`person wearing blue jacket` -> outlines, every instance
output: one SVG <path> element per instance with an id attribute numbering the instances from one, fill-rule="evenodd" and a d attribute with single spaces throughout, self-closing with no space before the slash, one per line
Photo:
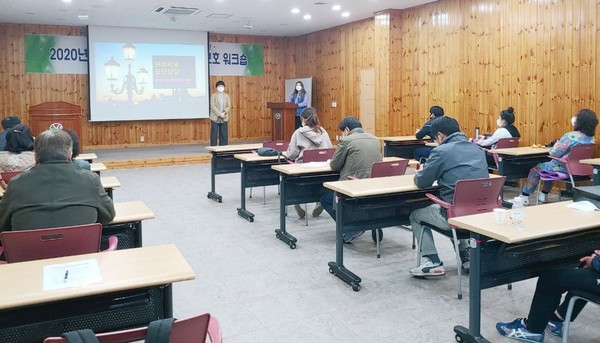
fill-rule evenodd
<path id="1" fill-rule="evenodd" d="M 431 187 L 436 180 L 441 187 L 439 194 L 440 198 L 449 203 L 453 202 L 456 181 L 466 179 L 485 178 L 489 177 L 488 169 L 485 154 L 480 148 L 468 141 L 466 135 L 460 131 L 459 123 L 453 118 L 443 116 L 432 120 L 430 128 L 431 137 L 440 145 L 433 149 L 427 161 L 415 175 L 414 182 L 419 188 Z M 419 266 L 410 270 L 411 274 L 416 277 L 441 276 L 445 275 L 445 269 L 443 263 L 439 258 L 431 230 L 420 223 L 427 222 L 439 228 L 450 230 L 445 210 L 435 203 L 423 208 L 413 210 L 409 218 L 415 237 L 419 238 L 423 232 L 421 245 L 422 249 L 421 255 L 426 261 Z M 459 244 L 459 250 L 462 261 L 462 267 L 465 271 L 469 271 L 470 265 L 467 240 L 461 240 Z"/>
<path id="2" fill-rule="evenodd" d="M 295 88 L 290 97 L 289 101 L 293 103 L 297 104 L 295 116 L 295 129 L 301 128 L 302 124 L 300 117 L 302 113 L 308 106 L 310 101 L 309 96 L 305 89 L 303 82 L 297 81 L 295 85 Z"/>

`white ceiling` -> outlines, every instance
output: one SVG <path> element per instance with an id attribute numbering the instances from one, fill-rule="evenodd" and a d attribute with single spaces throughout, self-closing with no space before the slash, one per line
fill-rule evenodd
<path id="1" fill-rule="evenodd" d="M 154 28 L 182 30 L 205 31 L 228 34 L 272 36 L 297 36 L 371 17 L 377 12 L 388 9 L 403 9 L 438 0 L 71 0 L 67 2 L 60 0 L 1 0 L 2 6 L 0 13 L 0 23 L 17 23 L 80 26 L 91 25 Z M 159 6 L 167 7 L 174 6 L 200 9 L 199 14 L 188 16 L 160 14 L 152 12 Z M 90 15 L 88 20 L 77 19 L 80 14 Z M 332 11 L 332 5 L 340 5 L 342 10 Z M 292 14 L 291 10 L 295 7 L 300 10 L 300 14 Z M 304 14 L 310 14 L 313 19 L 307 20 L 303 19 Z M 349 16 L 345 18 L 340 15 L 345 11 L 351 12 Z"/>

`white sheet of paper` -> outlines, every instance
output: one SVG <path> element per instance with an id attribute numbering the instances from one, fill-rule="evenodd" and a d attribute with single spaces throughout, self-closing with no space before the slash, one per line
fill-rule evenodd
<path id="1" fill-rule="evenodd" d="M 325 161 L 323 162 L 312 162 L 302 163 L 302 165 L 303 167 L 316 168 L 324 167 L 329 165 L 329 161 Z"/>
<path id="2" fill-rule="evenodd" d="M 43 271 L 43 290 L 46 291 L 68 288 L 95 283 L 101 282 L 102 280 L 97 260 L 93 259 L 85 260 L 60 264 L 56 264 L 44 266 Z"/>
<path id="3" fill-rule="evenodd" d="M 594 204 L 589 201 L 579 201 L 566 205 L 567 207 L 579 210 L 584 211 L 590 212 L 598 210 L 598 209 Z"/>

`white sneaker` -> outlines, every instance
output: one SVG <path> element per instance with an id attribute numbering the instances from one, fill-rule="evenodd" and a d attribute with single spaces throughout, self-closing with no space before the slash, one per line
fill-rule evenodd
<path id="1" fill-rule="evenodd" d="M 524 195 L 520 195 L 520 197 L 522 200 L 523 206 L 529 206 L 529 197 Z"/>
<path id="2" fill-rule="evenodd" d="M 547 194 L 544 194 L 544 193 L 540 191 L 538 194 L 538 199 L 539 203 L 546 203 L 547 199 Z"/>
<path id="3" fill-rule="evenodd" d="M 431 276 L 444 276 L 446 272 L 442 262 L 438 263 L 433 263 L 428 258 L 425 263 L 415 268 L 410 269 L 410 273 L 414 276 L 422 277 Z"/>

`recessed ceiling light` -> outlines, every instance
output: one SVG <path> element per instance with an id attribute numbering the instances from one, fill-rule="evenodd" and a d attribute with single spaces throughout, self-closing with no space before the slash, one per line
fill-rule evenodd
<path id="1" fill-rule="evenodd" d="M 343 17 L 348 17 L 350 16 L 350 12 L 346 12 L 348 11 L 344 12 L 340 15 Z"/>
<path id="2" fill-rule="evenodd" d="M 292 12 L 290 13 L 297 14 L 301 11 L 297 8 L 294 8 L 290 11 Z"/>
<path id="3" fill-rule="evenodd" d="M 309 20 L 313 17 L 309 14 L 306 14 L 302 17 L 306 20 Z"/>
<path id="4" fill-rule="evenodd" d="M 70 3 L 72 1 L 70 0 L 61 0 L 66 3 Z"/>
<path id="5" fill-rule="evenodd" d="M 80 14 L 77 16 L 79 20 L 83 20 L 81 21 L 87 20 L 89 19 L 89 15 L 87 14 Z"/>
<path id="6" fill-rule="evenodd" d="M 334 5 L 333 7 L 332 5 L 332 10 L 335 11 L 339 11 L 341 8 L 341 6 L 339 5 Z"/>

